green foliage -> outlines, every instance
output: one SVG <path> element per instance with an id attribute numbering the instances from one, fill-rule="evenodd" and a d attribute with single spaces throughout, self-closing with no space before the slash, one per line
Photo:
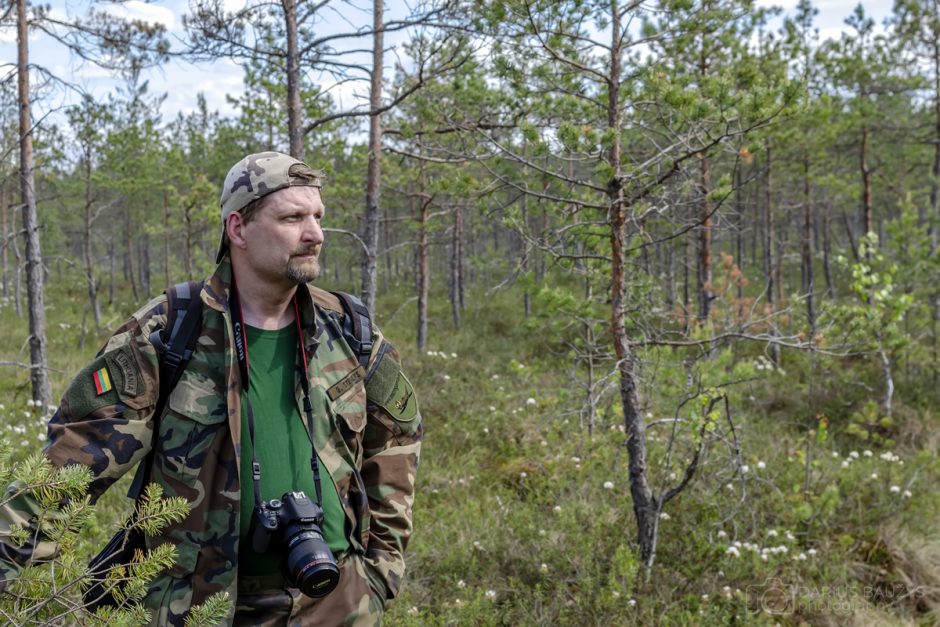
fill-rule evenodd
<path id="1" fill-rule="evenodd" d="M 107 573 L 105 588 L 111 590 L 119 603 L 118 607 L 99 608 L 93 615 L 86 610 L 80 594 L 92 581 L 87 569 L 88 561 L 108 536 L 87 538 L 88 526 L 97 509 L 85 494 L 91 479 L 89 468 L 76 465 L 56 469 L 38 452 L 12 464 L 6 458 L 0 459 L 0 478 L 12 479 L 11 487 L 0 502 L 7 515 L 27 516 L 40 535 L 44 560 L 27 566 L 15 575 L 7 573 L 7 592 L 0 595 L 0 611 L 11 624 L 57 624 L 79 620 L 91 625 L 143 625 L 150 621 L 149 613 L 141 604 L 154 577 L 173 566 L 176 560 L 176 548 L 166 543 L 146 552 L 137 551 L 130 565 L 116 567 Z M 181 497 L 165 499 L 158 485 L 152 484 L 147 487 L 139 509 L 137 526 L 154 535 L 168 524 L 181 520 L 188 514 L 189 504 Z M 194 625 L 215 624 L 229 611 L 230 601 L 222 595 L 215 595 L 193 610 Z M 5 541 L 21 546 L 35 539 L 20 525 L 4 532 Z M 9 450 L 8 440 L 0 440 L 2 450 Z M 35 507 L 24 508 L 25 503 L 34 503 Z"/>

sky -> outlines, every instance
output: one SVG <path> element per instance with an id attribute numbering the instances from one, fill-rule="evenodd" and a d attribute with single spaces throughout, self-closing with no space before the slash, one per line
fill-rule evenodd
<path id="1" fill-rule="evenodd" d="M 188 113 L 195 109 L 197 94 L 201 92 L 205 95 L 209 110 L 216 110 L 225 115 L 234 113 L 232 106 L 226 101 L 226 94 L 237 95 L 242 83 L 243 69 L 230 59 L 195 64 L 176 58 L 162 67 L 145 71 L 142 78 L 148 80 L 151 94 L 167 94 L 163 109 L 165 121 L 174 118 L 178 112 Z M 35 33 L 30 36 L 30 59 L 32 63 L 49 68 L 54 75 L 63 77 L 103 100 L 121 82 L 114 74 L 77 58 L 45 34 Z M 128 0 L 120 4 L 109 5 L 109 10 L 115 14 L 164 24 L 172 42 L 178 47 L 183 35 L 183 17 L 188 10 L 188 0 Z M 859 0 L 814 0 L 819 12 L 816 22 L 822 39 L 838 37 L 844 26 L 843 22 L 857 4 Z M 369 24 L 369 11 L 356 9 L 357 4 L 363 6 L 372 5 L 364 0 L 347 0 L 336 5 L 322 26 L 325 33 L 330 29 L 348 31 L 350 25 Z M 34 107 L 34 120 L 46 114 L 55 115 L 77 100 L 77 92 L 69 89 L 59 89 Z M 0 29 L 0 78 L 15 69 L 16 57 L 15 29 Z M 361 102 L 359 94 L 365 93 L 367 85 L 346 84 L 334 86 L 333 94 L 343 108 L 349 108 Z M 864 0 L 862 4 L 867 14 L 879 24 L 891 13 L 892 1 Z M 87 1 L 53 0 L 51 4 L 53 14 L 84 13 L 88 5 Z M 786 15 L 794 10 L 798 0 L 758 0 L 758 6 L 780 6 Z M 400 16 L 408 9 L 404 0 L 388 0 L 386 13 Z M 243 5 L 244 0 L 224 0 L 228 8 L 235 9 Z M 405 35 L 388 36 L 386 45 L 395 46 Z M 390 74 L 394 61 L 393 54 L 386 56 L 386 72 Z"/>

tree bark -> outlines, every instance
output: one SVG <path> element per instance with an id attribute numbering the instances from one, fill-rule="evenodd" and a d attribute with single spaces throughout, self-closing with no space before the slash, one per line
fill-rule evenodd
<path id="1" fill-rule="evenodd" d="M 21 197 L 23 206 L 23 223 L 25 235 L 26 270 L 29 320 L 29 339 L 31 366 L 31 383 L 33 399 L 42 401 L 44 407 L 52 404 L 51 385 L 48 374 L 46 323 L 44 300 L 44 281 L 35 191 L 32 128 L 29 87 L 28 26 L 26 0 L 17 0 L 18 79 L 19 132 Z"/>
<path id="2" fill-rule="evenodd" d="M 710 187 L 710 174 L 708 156 L 702 155 L 700 165 L 698 192 L 700 196 L 699 203 L 699 245 L 698 266 L 699 318 L 702 322 L 707 321 L 713 296 L 712 287 L 713 278 L 712 269 L 712 231 L 713 223 L 707 198 Z"/>
<path id="3" fill-rule="evenodd" d="M 861 225 L 863 232 L 863 236 L 874 232 L 873 217 L 872 190 L 872 180 L 871 171 L 868 161 L 868 144 L 870 133 L 867 123 L 863 123 L 861 131 L 861 139 L 859 151 L 859 163 L 862 182 L 861 213 Z"/>
<path id="4" fill-rule="evenodd" d="M 637 526 L 637 541 L 642 562 L 647 568 L 651 568 L 655 560 L 656 522 L 657 511 L 647 477 L 647 460 L 646 427 L 640 405 L 637 381 L 637 362 L 631 347 L 625 324 L 626 261 L 627 233 L 626 229 L 627 211 L 620 178 L 621 168 L 620 101 L 619 97 L 622 47 L 620 13 L 617 0 L 611 0 L 611 50 L 608 80 L 607 125 L 613 139 L 608 152 L 608 161 L 615 173 L 607 186 L 611 250 L 611 331 L 617 362 L 620 398 L 622 403 L 627 441 L 629 482 Z"/>
<path id="5" fill-rule="evenodd" d="M 775 296 L 777 289 L 775 283 L 777 272 L 775 223 L 773 208 L 772 179 L 772 147 L 768 138 L 766 150 L 767 162 L 765 172 L 765 203 L 764 226 L 765 239 L 764 246 L 764 267 L 766 283 L 766 290 L 769 313 L 771 317 L 775 314 L 776 301 Z M 772 360 L 775 365 L 779 366 L 779 346 L 774 342 L 770 347 Z M 771 328 L 775 331 L 775 325 L 771 319 Z"/>
<path id="6" fill-rule="evenodd" d="M 809 176 L 810 164 L 810 158 L 808 153 L 804 153 L 803 160 L 803 216 L 804 220 L 803 229 L 802 255 L 803 279 L 803 291 L 806 296 L 807 316 L 811 337 L 815 335 L 816 322 L 815 299 L 814 290 L 815 286 L 814 281 L 813 254 L 812 242 L 814 218 L 810 192 L 810 180 Z"/>
<path id="7" fill-rule="evenodd" d="M 10 231 L 8 225 L 8 216 L 10 208 L 8 205 L 7 186 L 6 179 L 0 183 L 0 237 L 2 237 L 2 247 L 0 247 L 0 264 L 2 264 L 2 296 L 5 300 L 9 298 L 9 272 L 8 253 L 10 238 Z"/>
<path id="8" fill-rule="evenodd" d="M 380 208 L 381 180 L 381 152 L 382 132 L 380 115 L 383 63 L 383 14 L 384 0 L 373 0 L 373 27 L 375 32 L 373 40 L 373 62 L 370 91 L 369 142 L 367 177 L 366 206 L 363 224 L 363 240 L 366 245 L 363 254 L 362 281 L 362 301 L 370 311 L 374 313 L 377 285 L 377 260 Z"/>
<path id="9" fill-rule="evenodd" d="M 300 92 L 300 60 L 298 46 L 297 0 L 281 0 L 285 19 L 287 51 L 287 104 L 289 145 L 290 155 L 297 159 L 304 160 L 304 142 L 302 112 Z"/>
<path id="10" fill-rule="evenodd" d="M 167 192 L 164 189 L 163 197 L 164 219 L 164 256 L 165 260 L 164 267 L 165 273 L 164 282 L 167 287 L 171 285 L 171 272 L 170 249 L 170 212 Z"/>
<path id="11" fill-rule="evenodd" d="M 462 209 L 459 201 L 454 208 L 454 219 L 452 243 L 451 274 L 451 288 L 450 292 L 452 315 L 455 328 L 460 329 L 461 319 L 462 299 L 461 295 L 463 291 L 461 265 L 462 267 Z"/>
<path id="12" fill-rule="evenodd" d="M 422 352 L 426 349 L 427 340 L 428 307 L 429 285 L 428 238 L 428 215 L 429 201 L 421 197 L 419 201 L 419 231 L 418 254 L 418 286 L 417 349 Z M 424 183 L 422 179 L 421 188 L 423 197 Z"/>
<path id="13" fill-rule="evenodd" d="M 82 254 L 85 270 L 87 291 L 96 329 L 100 329 L 101 319 L 101 312 L 97 292 L 97 286 L 94 269 L 94 263 L 92 239 L 92 230 L 94 218 L 92 211 L 93 200 L 92 193 L 92 169 L 90 155 L 86 153 L 84 162 L 85 170 L 84 174 L 85 182 L 85 201 L 83 227 Z"/>

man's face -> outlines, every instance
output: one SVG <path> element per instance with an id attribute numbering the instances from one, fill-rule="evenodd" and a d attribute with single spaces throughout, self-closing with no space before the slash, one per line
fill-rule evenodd
<path id="1" fill-rule="evenodd" d="M 315 280 L 321 271 L 318 258 L 324 239 L 320 223 L 325 211 L 319 190 L 314 187 L 288 187 L 265 196 L 251 221 L 241 226 L 245 243 L 243 250 L 248 265 L 260 278 L 273 282 L 289 284 L 301 284 Z"/>

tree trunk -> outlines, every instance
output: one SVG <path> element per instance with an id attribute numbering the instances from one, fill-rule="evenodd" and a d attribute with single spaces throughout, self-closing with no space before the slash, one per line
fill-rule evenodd
<path id="1" fill-rule="evenodd" d="M 380 208 L 381 180 L 381 150 L 382 132 L 380 115 L 383 63 L 383 0 L 373 0 L 373 27 L 375 32 L 373 40 L 373 63 L 370 88 L 369 143 L 367 178 L 366 207 L 363 224 L 363 240 L 366 244 L 363 256 L 362 279 L 362 299 L 369 311 L 374 312 L 377 286 L 377 260 Z"/>
<path id="2" fill-rule="evenodd" d="M 170 212 L 167 192 L 164 189 L 163 197 L 164 219 L 164 256 L 165 260 L 164 267 L 165 272 L 164 283 L 167 287 L 171 285 L 170 241 Z"/>
<path id="3" fill-rule="evenodd" d="M 97 295 L 97 285 L 94 270 L 94 262 L 92 240 L 93 215 L 92 210 L 92 182 L 91 161 L 88 154 L 85 154 L 85 205 L 83 225 L 82 256 L 85 267 L 86 283 L 90 307 L 92 311 L 96 329 L 100 329 L 101 321 L 101 313 Z"/>
<path id="4" fill-rule="evenodd" d="M 460 329 L 461 318 L 462 300 L 461 295 L 463 291 L 461 266 L 462 264 L 462 211 L 461 206 L 458 201 L 454 208 L 454 220 L 452 244 L 451 273 L 451 301 L 452 315 L 455 328 Z"/>
<path id="5" fill-rule="evenodd" d="M 868 152 L 869 129 L 867 123 L 862 125 L 859 158 L 860 171 L 862 179 L 861 216 L 861 227 L 863 236 L 874 232 L 873 217 L 872 192 L 872 179 L 870 167 L 867 160 Z"/>
<path id="6" fill-rule="evenodd" d="M 815 326 L 816 318 L 814 288 L 814 275 L 812 242 L 814 217 L 810 193 L 810 180 L 809 176 L 810 160 L 808 153 L 804 153 L 803 160 L 803 216 L 804 220 L 803 229 L 802 256 L 803 278 L 803 291 L 806 296 L 807 315 L 811 338 L 815 335 Z"/>
<path id="7" fill-rule="evenodd" d="M 125 207 L 124 212 L 123 230 L 124 246 L 124 278 L 130 282 L 133 297 L 135 301 L 139 300 L 138 288 L 133 266 L 133 251 L 131 231 L 132 231 L 132 223 L 129 207 Z"/>
<path id="8" fill-rule="evenodd" d="M 419 203 L 419 231 L 418 254 L 418 310 L 417 347 L 420 352 L 426 351 L 427 337 L 429 281 L 428 246 L 428 214 L 429 202 L 422 198 Z M 421 189 L 423 196 L 424 184 L 422 179 Z"/>
<path id="9" fill-rule="evenodd" d="M 2 264 L 2 296 L 5 300 L 9 298 L 9 276 L 8 251 L 11 235 L 8 225 L 8 219 L 9 211 L 7 191 L 7 182 L 5 180 L 0 183 L 0 237 L 2 237 L 2 248 L 0 248 L 0 264 Z"/>
<path id="10" fill-rule="evenodd" d="M 302 112 L 300 92 L 300 60 L 298 46 L 297 0 L 281 0 L 284 13 L 287 45 L 287 104 L 289 145 L 290 155 L 297 159 L 304 160 L 304 143 L 302 124 Z"/>
<path id="11" fill-rule="evenodd" d="M 25 238 L 26 266 L 29 321 L 29 334 L 32 398 L 41 401 L 44 407 L 51 405 L 52 401 L 51 385 L 48 374 L 46 324 L 44 301 L 44 282 L 34 181 L 34 167 L 29 85 L 28 26 L 26 0 L 17 0 L 18 79 L 19 132 L 21 192 Z"/>
<path id="12" fill-rule="evenodd" d="M 150 291 L 150 261 L 149 236 L 145 230 L 140 237 L 138 245 L 138 249 L 139 259 L 138 266 L 140 277 L 141 288 L 144 293 L 149 295 Z"/>
<path id="13" fill-rule="evenodd" d="M 707 197 L 710 186 L 710 176 L 709 161 L 707 156 L 702 155 L 700 165 L 700 172 L 698 188 L 699 197 L 699 230 L 698 271 L 699 319 L 703 322 L 707 321 L 713 296 L 712 291 L 713 276 L 712 271 L 712 232 L 713 222 Z"/>
<path id="14" fill-rule="evenodd" d="M 188 280 L 194 280 L 193 253 L 195 235 L 192 216 L 193 206 L 187 204 L 184 208 L 185 239 L 185 264 Z"/>
<path id="15" fill-rule="evenodd" d="M 744 204 L 741 175 L 741 168 L 737 167 L 734 172 L 736 228 L 735 237 L 735 262 L 743 273 L 745 267 L 744 252 Z M 736 288 L 737 299 L 743 299 L 743 281 L 738 281 Z"/>
<path id="16" fill-rule="evenodd" d="M 775 297 L 776 291 L 775 278 L 777 274 L 775 223 L 773 211 L 772 180 L 772 150 L 769 138 L 766 149 L 767 162 L 765 172 L 765 204 L 764 227 L 765 238 L 764 247 L 764 267 L 766 283 L 766 291 L 769 314 L 771 321 L 770 326 L 775 331 L 775 324 L 772 319 L 775 313 L 776 302 Z M 775 343 L 771 343 L 771 358 L 775 366 L 779 366 L 779 346 Z"/>
<path id="17" fill-rule="evenodd" d="M 657 511 L 647 479 L 647 451 L 644 419 L 640 406 L 637 381 L 637 363 L 631 347 L 625 324 L 626 259 L 627 235 L 626 228 L 627 210 L 620 181 L 621 163 L 620 107 L 619 98 L 622 46 L 619 5 L 617 0 L 611 0 L 611 23 L 612 41 L 608 82 L 607 123 L 613 138 L 608 154 L 608 161 L 615 174 L 608 184 L 611 255 L 611 330 L 617 362 L 620 397 L 624 415 L 630 487 L 637 527 L 637 538 L 642 562 L 649 570 L 655 561 L 656 523 Z"/>

